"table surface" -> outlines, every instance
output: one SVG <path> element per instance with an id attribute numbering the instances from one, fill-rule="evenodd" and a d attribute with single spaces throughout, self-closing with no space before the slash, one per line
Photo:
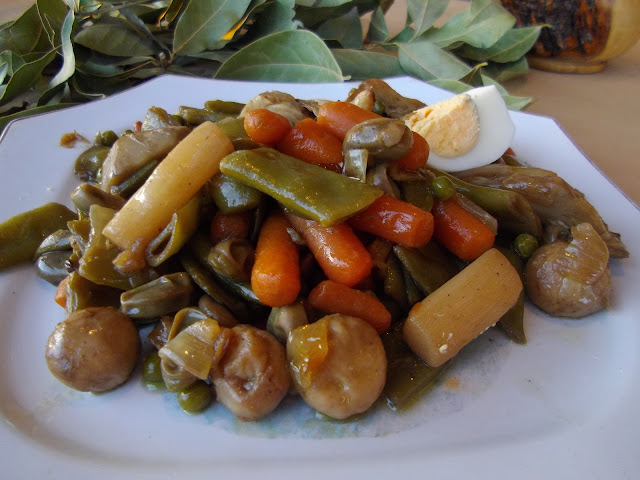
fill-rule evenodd
<path id="1" fill-rule="evenodd" d="M 563 130 L 590 160 L 637 205 L 640 205 L 640 167 L 633 162 L 640 162 L 640 56 L 640 41 L 622 56 L 610 61 L 604 71 L 593 74 L 562 74 L 546 72 L 532 69 L 526 76 L 504 83 L 510 94 L 533 97 L 535 101 L 525 111 L 551 117 L 556 120 Z M 15 18 L 36 0 L 0 0 L 0 22 Z M 387 18 L 391 30 L 406 19 L 406 2 L 400 0 L 395 3 Z M 465 7 L 465 2 L 454 0 L 449 7 L 452 13 Z"/>

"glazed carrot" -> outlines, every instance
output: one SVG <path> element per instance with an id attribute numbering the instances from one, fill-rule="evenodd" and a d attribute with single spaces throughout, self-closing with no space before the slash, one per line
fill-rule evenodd
<path id="1" fill-rule="evenodd" d="M 247 113 L 243 122 L 244 128 L 249 137 L 256 142 L 267 145 L 272 146 L 278 143 L 287 133 L 291 127 L 289 120 L 285 117 L 275 112 L 265 109 L 256 109 Z"/>
<path id="2" fill-rule="evenodd" d="M 413 144 L 412 149 L 407 156 L 395 162 L 398 167 L 409 170 L 417 170 L 425 165 L 429 157 L 430 149 L 426 140 L 419 134 L 415 132 L 412 132 L 413 136 Z"/>
<path id="3" fill-rule="evenodd" d="M 342 141 L 343 141 L 348 131 L 354 126 L 364 121 L 376 118 L 380 118 L 380 115 L 374 113 L 347 102 L 335 101 L 337 102 L 326 102 L 321 105 L 317 115 L 317 123 L 325 128 Z"/>
<path id="4" fill-rule="evenodd" d="M 66 307 L 67 287 L 69 282 L 69 276 L 66 276 L 58 285 L 54 297 L 55 302 L 63 308 L 67 308 Z"/>
<path id="5" fill-rule="evenodd" d="M 277 145 L 277 149 L 281 152 L 309 163 L 321 165 L 326 164 L 335 164 L 339 163 L 343 160 L 342 151 L 342 141 L 337 138 L 311 118 L 307 118 L 297 123 L 294 127 L 289 130 Z"/>
<path id="6" fill-rule="evenodd" d="M 225 214 L 220 211 L 217 211 L 211 221 L 210 226 L 210 235 L 211 239 L 214 244 L 224 240 L 233 238 L 238 239 L 247 239 L 250 228 L 250 220 L 248 212 L 242 212 Z"/>
<path id="7" fill-rule="evenodd" d="M 436 201 L 432 210 L 434 221 L 434 237 L 447 249 L 463 260 L 468 261 L 474 260 L 493 246 L 495 239 L 495 235 L 492 230 L 479 219 L 463 207 L 452 198 L 444 201 Z"/>
<path id="8" fill-rule="evenodd" d="M 434 224 L 432 214 L 407 202 L 386 195 L 382 195 L 366 208 L 349 218 L 348 222 L 353 228 L 366 232 L 407 247 L 420 247 L 426 245 L 433 235 Z"/>
<path id="9" fill-rule="evenodd" d="M 325 227 L 314 221 L 288 214 L 287 217 L 293 226 L 304 238 L 310 251 L 328 279 L 350 286 L 356 285 L 370 274 L 373 264 L 371 256 L 367 250 L 348 224 L 341 223 Z"/>
<path id="10" fill-rule="evenodd" d="M 329 280 L 326 280 L 321 282 L 312 289 L 308 296 L 308 302 L 310 306 L 325 313 L 330 314 L 338 313 L 343 315 L 347 315 L 363 319 L 374 327 L 378 333 L 382 333 L 388 329 L 391 323 L 392 318 L 390 313 L 383 303 L 373 296 L 363 291 L 352 288 Z"/>
<path id="11" fill-rule="evenodd" d="M 287 230 L 291 225 L 282 213 L 270 215 L 265 221 L 259 235 L 255 253 L 255 261 L 251 274 L 251 287 L 255 295 L 266 305 L 273 307 L 279 307 L 293 303 L 296 299 L 300 290 L 300 270 L 298 246 L 292 240 Z"/>

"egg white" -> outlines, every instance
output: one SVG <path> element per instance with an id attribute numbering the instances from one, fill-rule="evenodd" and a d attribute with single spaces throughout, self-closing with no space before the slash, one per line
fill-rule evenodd
<path id="1" fill-rule="evenodd" d="M 474 146 L 467 152 L 457 156 L 443 157 L 431 151 L 426 165 L 448 172 L 454 172 L 482 166 L 489 164 L 500 158 L 511 145 L 515 131 L 515 127 L 503 98 L 495 86 L 487 86 L 469 90 L 460 95 L 468 95 L 477 108 L 479 131 L 478 139 Z M 469 128 L 478 128 L 478 125 L 469 125 Z"/>

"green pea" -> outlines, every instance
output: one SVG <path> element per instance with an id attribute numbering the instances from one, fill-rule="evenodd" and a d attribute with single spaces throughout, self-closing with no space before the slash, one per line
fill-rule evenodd
<path id="1" fill-rule="evenodd" d="M 441 200 L 446 200 L 451 197 L 455 194 L 455 187 L 453 183 L 448 177 L 442 176 L 437 176 L 432 182 L 432 189 L 435 196 Z"/>
<path id="2" fill-rule="evenodd" d="M 514 247 L 516 251 L 521 257 L 525 258 L 529 258 L 535 251 L 539 245 L 538 241 L 532 234 L 524 233 L 517 236 L 514 241 Z"/>
<path id="3" fill-rule="evenodd" d="M 178 392 L 177 397 L 178 402 L 182 409 L 188 413 L 195 414 L 204 410 L 209 405 L 212 397 L 211 388 L 205 381 L 196 381 L 196 382 Z"/>
<path id="4" fill-rule="evenodd" d="M 159 356 L 157 351 L 153 350 L 150 354 L 146 356 L 143 362 L 142 371 L 143 380 L 147 385 L 156 386 L 159 384 L 163 383 L 163 380 L 161 372 L 161 360 Z"/>

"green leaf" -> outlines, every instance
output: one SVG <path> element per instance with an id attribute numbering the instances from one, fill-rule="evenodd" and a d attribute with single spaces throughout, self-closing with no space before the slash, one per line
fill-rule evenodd
<path id="1" fill-rule="evenodd" d="M 358 49 L 362 47 L 363 30 L 357 8 L 354 7 L 345 15 L 332 19 L 326 21 L 316 30 L 316 34 L 325 40 L 335 40 L 344 48 Z"/>
<path id="2" fill-rule="evenodd" d="M 40 114 L 62 109 L 75 105 L 75 103 L 59 103 L 55 104 L 47 105 L 32 108 L 18 112 L 13 114 L 0 117 L 0 131 L 4 130 L 8 123 L 14 120 Z"/>
<path id="3" fill-rule="evenodd" d="M 180 17 L 175 28 L 173 51 L 178 54 L 185 55 L 201 52 L 207 50 L 220 48 L 223 37 L 238 21 L 242 19 L 250 3 L 250 0 L 191 0 Z"/>
<path id="4" fill-rule="evenodd" d="M 530 97 L 523 97 L 513 96 L 509 95 L 506 89 L 499 83 L 493 79 L 485 75 L 482 75 L 483 85 L 488 86 L 493 85 L 499 90 L 509 109 L 514 110 L 520 110 L 524 108 L 530 104 L 534 100 Z"/>
<path id="5" fill-rule="evenodd" d="M 503 99 L 504 99 L 507 106 L 510 110 L 522 110 L 529 106 L 535 100 L 531 97 L 524 97 L 507 95 L 503 95 Z"/>
<path id="6" fill-rule="evenodd" d="M 482 73 L 482 69 L 487 63 L 481 63 L 474 66 L 470 72 L 459 80 L 473 87 L 483 86 Z"/>
<path id="7" fill-rule="evenodd" d="M 374 11 L 372 15 L 370 24 L 367 32 L 366 39 L 369 42 L 382 42 L 386 41 L 389 37 L 389 32 L 384 14 L 384 12 L 381 7 L 377 7 Z"/>
<path id="8" fill-rule="evenodd" d="M 69 9 L 59 32 L 61 43 L 61 48 L 63 60 L 61 68 L 50 82 L 50 88 L 54 88 L 66 81 L 72 76 L 75 70 L 75 57 L 71 38 L 75 17 L 73 9 Z"/>
<path id="9" fill-rule="evenodd" d="M 317 0 L 317 1 L 313 3 L 313 7 L 316 8 L 328 8 L 340 6 L 350 2 L 350 0 Z"/>
<path id="10" fill-rule="evenodd" d="M 137 32 L 131 28 L 125 20 L 115 17 L 105 17 L 99 22 L 84 28 L 77 33 L 74 38 L 75 43 L 107 55 L 128 57 L 133 56 L 142 56 L 157 54 L 158 47 L 149 39 L 143 37 Z"/>
<path id="11" fill-rule="evenodd" d="M 456 94 L 464 92 L 472 88 L 470 85 L 458 80 L 448 79 L 435 79 L 427 82 L 432 85 L 436 86 L 449 91 Z"/>
<path id="12" fill-rule="evenodd" d="M 344 3 L 337 6 L 321 8 L 300 6 L 296 8 L 296 19 L 302 22 L 304 28 L 314 31 L 319 25 L 328 20 L 339 17 L 347 13 L 353 6 L 348 3 Z"/>
<path id="13" fill-rule="evenodd" d="M 523 75 L 527 74 L 529 70 L 528 63 L 525 57 L 523 57 L 513 62 L 505 63 L 499 63 L 489 62 L 487 66 L 483 67 L 483 73 L 488 76 L 499 82 L 504 82 Z"/>
<path id="14" fill-rule="evenodd" d="M 402 43 L 398 45 L 399 51 L 399 60 L 402 67 L 407 73 L 423 80 L 428 81 L 438 78 L 460 79 L 469 73 L 472 69 L 452 54 L 427 41 L 415 41 L 410 43 Z"/>
<path id="15" fill-rule="evenodd" d="M 263 36 L 280 31 L 295 30 L 302 26 L 301 22 L 294 19 L 295 13 L 295 0 L 275 0 L 268 3 L 265 9 L 257 16 L 254 24 L 249 33 L 256 39 Z"/>
<path id="16" fill-rule="evenodd" d="M 487 48 L 478 48 L 466 45 L 458 52 L 463 56 L 478 61 L 485 61 L 490 60 L 494 62 L 504 63 L 516 61 L 524 56 L 533 46 L 537 40 L 542 26 L 533 26 L 531 27 L 526 27 L 510 29 L 494 44 Z"/>
<path id="17" fill-rule="evenodd" d="M 384 78 L 386 77 L 399 76 L 404 74 L 397 56 L 383 53 L 362 50 L 346 49 L 333 49 L 332 52 L 338 63 L 344 75 L 354 79 Z"/>
<path id="18" fill-rule="evenodd" d="M 130 27 L 136 30 L 141 37 L 149 40 L 162 50 L 163 45 L 157 41 L 154 35 L 145 22 L 140 17 L 146 9 L 141 9 L 139 5 L 137 9 L 134 7 L 123 7 L 118 10 L 121 16 L 128 22 Z"/>
<path id="19" fill-rule="evenodd" d="M 17 69 L 26 62 L 24 58 L 20 56 L 15 54 L 9 50 L 4 50 L 0 55 L 0 69 L 2 73 L 2 77 L 0 80 L 0 84 L 4 82 L 4 80 L 7 76 L 11 77 L 16 69 Z"/>
<path id="20" fill-rule="evenodd" d="M 304 7 L 313 7 L 316 1 L 317 0 L 295 0 L 295 4 L 298 5 L 300 5 Z"/>
<path id="21" fill-rule="evenodd" d="M 433 28 L 420 37 L 444 48 L 454 45 L 460 41 L 478 48 L 487 48 L 497 42 L 515 23 L 515 18 L 499 4 L 493 0 L 472 0 L 468 9 L 452 17 L 440 28 Z"/>
<path id="22" fill-rule="evenodd" d="M 28 90 L 33 86 L 41 79 L 44 68 L 52 62 L 56 55 L 56 51 L 52 50 L 33 61 L 25 63 L 16 69 L 6 85 L 1 97 L 0 98 L 0 105 L 8 102 Z"/>
<path id="23" fill-rule="evenodd" d="M 55 47 L 61 46 L 61 38 L 60 34 L 68 11 L 70 10 L 62 0 L 37 0 L 36 4 L 43 28 L 47 35 L 50 43 Z"/>
<path id="24" fill-rule="evenodd" d="M 406 43 L 410 42 L 414 39 L 415 35 L 415 31 L 411 25 L 407 24 L 398 34 L 390 40 L 390 42 L 401 43 Z"/>
<path id="25" fill-rule="evenodd" d="M 415 36 L 419 36 L 433 26 L 434 22 L 442 16 L 446 10 L 449 4 L 449 0 L 407 0 L 407 7 L 409 16 L 414 24 Z"/>
<path id="26" fill-rule="evenodd" d="M 162 14 L 159 19 L 160 22 L 166 22 L 171 23 L 178 17 L 180 13 L 184 11 L 184 5 L 188 0 L 171 0 L 169 4 Z"/>
<path id="27" fill-rule="evenodd" d="M 323 41 L 318 36 L 307 30 L 295 30 L 275 33 L 262 38 L 246 46 L 231 57 L 221 66 L 214 78 L 228 78 L 248 80 L 259 80 L 299 82 L 338 82 L 343 80 L 340 69 L 335 59 Z"/>
<path id="28" fill-rule="evenodd" d="M 38 13 L 37 6 L 34 4 L 29 8 L 17 19 L 0 30 L 0 51 L 9 50 L 19 55 L 23 55 L 34 52 L 45 52 L 51 49 L 52 47 L 48 40 L 46 35 Z"/>

